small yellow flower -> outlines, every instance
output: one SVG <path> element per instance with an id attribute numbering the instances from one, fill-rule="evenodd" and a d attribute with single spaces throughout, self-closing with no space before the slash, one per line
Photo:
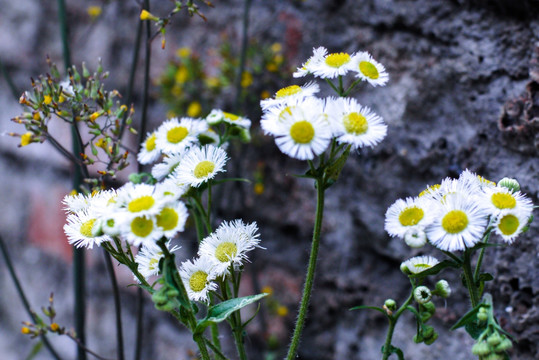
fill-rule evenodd
<path id="1" fill-rule="evenodd" d="M 254 186 L 254 191 L 256 195 L 259 195 L 263 194 L 265 189 L 263 184 L 261 183 L 256 183 Z"/>
<path id="2" fill-rule="evenodd" d="M 242 73 L 241 86 L 244 88 L 246 88 L 250 86 L 253 82 L 253 77 L 251 73 L 246 71 Z"/>
<path id="3" fill-rule="evenodd" d="M 275 63 L 271 62 L 266 65 L 266 69 L 270 72 L 276 72 L 278 71 L 278 67 Z"/>
<path id="4" fill-rule="evenodd" d="M 184 47 L 180 48 L 176 51 L 176 55 L 181 58 L 186 58 L 190 56 L 191 54 L 191 49 L 188 47 Z"/>
<path id="5" fill-rule="evenodd" d="M 60 103 L 63 103 L 65 101 L 65 97 L 61 95 L 60 95 L 58 99 L 59 104 Z"/>
<path id="6" fill-rule="evenodd" d="M 51 103 L 52 101 L 52 97 L 49 95 L 45 95 L 44 98 L 43 103 L 47 105 Z"/>
<path id="7" fill-rule="evenodd" d="M 34 111 L 32 116 L 34 120 L 39 121 L 41 118 L 40 113 L 36 111 L 35 113 Z"/>
<path id="8" fill-rule="evenodd" d="M 288 314 L 288 308 L 286 306 L 282 305 L 277 308 L 277 315 L 283 317 L 287 316 Z"/>
<path id="9" fill-rule="evenodd" d="M 201 104 L 197 101 L 194 101 L 190 103 L 187 109 L 187 115 L 190 117 L 198 117 L 200 114 L 202 110 Z"/>
<path id="10" fill-rule="evenodd" d="M 159 19 L 159 18 L 155 16 L 146 10 L 142 10 L 140 16 L 140 20 L 147 20 L 158 21 Z"/>
<path id="11" fill-rule="evenodd" d="M 283 55 L 279 54 L 278 54 L 274 56 L 273 61 L 276 65 L 279 65 L 283 63 L 284 59 Z"/>
<path id="12" fill-rule="evenodd" d="M 30 132 L 27 132 L 21 136 L 21 146 L 25 146 L 29 145 L 32 141 L 32 135 L 34 135 Z"/>
<path id="13" fill-rule="evenodd" d="M 21 333 L 26 335 L 31 333 L 31 330 L 27 327 L 25 326 L 21 328 Z"/>
<path id="14" fill-rule="evenodd" d="M 272 52 L 277 53 L 282 51 L 282 47 L 281 43 L 275 42 L 277 43 L 272 44 L 271 47 Z"/>
<path id="15" fill-rule="evenodd" d="M 50 326 L 50 327 L 53 332 L 57 332 L 59 329 L 59 325 L 56 323 L 52 323 Z"/>
<path id="16" fill-rule="evenodd" d="M 94 122 L 101 114 L 99 112 L 95 112 L 91 114 L 90 117 L 90 121 Z"/>
<path id="17" fill-rule="evenodd" d="M 189 74 L 188 69 L 184 66 L 180 66 L 176 72 L 175 75 L 175 79 L 176 83 L 182 84 L 186 82 L 188 80 Z"/>
<path id="18" fill-rule="evenodd" d="M 262 293 L 266 293 L 270 295 L 274 294 L 273 293 L 273 288 L 270 286 L 264 286 L 261 290 Z"/>
<path id="19" fill-rule="evenodd" d="M 102 13 L 102 8 L 99 6 L 88 6 L 87 8 L 87 12 L 91 19 L 93 20 L 100 16 Z"/>
<path id="20" fill-rule="evenodd" d="M 105 149 L 107 145 L 107 144 L 106 140 L 104 138 L 100 138 L 99 140 L 95 142 L 95 146 L 99 147 L 103 149 Z"/>
<path id="21" fill-rule="evenodd" d="M 220 82 L 218 78 L 216 77 L 208 77 L 206 80 L 206 85 L 210 88 L 215 88 L 219 86 Z"/>
<path id="22" fill-rule="evenodd" d="M 260 95 L 261 99 L 266 99 L 271 97 L 271 93 L 269 91 L 265 90 L 263 91 L 262 91 Z"/>
<path id="23" fill-rule="evenodd" d="M 174 96 L 179 97 L 183 94 L 183 91 L 181 87 L 177 85 L 174 85 L 171 91 Z"/>

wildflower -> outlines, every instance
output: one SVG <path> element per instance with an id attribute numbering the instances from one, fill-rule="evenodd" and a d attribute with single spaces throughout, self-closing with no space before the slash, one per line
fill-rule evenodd
<path id="1" fill-rule="evenodd" d="M 425 232 L 423 228 L 421 227 L 410 227 L 412 228 L 408 229 L 404 235 L 404 240 L 407 245 L 413 248 L 419 248 L 423 246 L 427 243 L 427 237 Z"/>
<path id="2" fill-rule="evenodd" d="M 170 239 L 174 237 L 177 232 L 183 231 L 188 216 L 188 212 L 186 207 L 183 202 L 171 202 L 163 207 L 160 212 L 156 216 L 156 223 L 157 227 L 161 229 L 163 233 L 163 235 Z"/>
<path id="3" fill-rule="evenodd" d="M 217 284 L 213 280 L 215 279 L 216 275 L 213 269 L 213 264 L 208 258 L 200 257 L 192 261 L 188 260 L 182 263 L 179 270 L 181 278 L 185 286 L 190 300 L 204 302 L 208 302 L 208 292 L 213 291 L 217 289 Z"/>
<path id="4" fill-rule="evenodd" d="M 389 76 L 385 69 L 383 65 L 373 59 L 371 55 L 367 52 L 362 52 L 354 55 L 353 66 L 354 70 L 357 71 L 357 77 L 368 82 L 374 86 L 384 86 L 387 82 L 389 80 Z"/>
<path id="5" fill-rule="evenodd" d="M 319 85 L 313 82 L 310 82 L 302 86 L 292 85 L 281 89 L 276 92 L 273 98 L 262 100 L 260 102 L 262 109 L 266 110 L 271 107 L 280 104 L 287 104 L 292 101 L 296 100 L 300 100 L 314 95 L 319 92 Z"/>
<path id="6" fill-rule="evenodd" d="M 485 195 L 482 202 L 490 211 L 492 215 L 496 216 L 505 210 L 514 210 L 530 214 L 533 209 L 533 205 L 530 199 L 529 199 L 523 194 L 520 191 L 514 192 L 507 188 L 502 186 L 497 186 L 485 189 Z"/>
<path id="7" fill-rule="evenodd" d="M 154 243 L 162 237 L 163 233 L 162 229 L 157 226 L 155 216 L 142 215 L 131 218 L 126 218 L 126 220 L 120 224 L 121 228 L 121 236 L 130 244 L 134 246 L 138 246 L 142 244 Z"/>
<path id="8" fill-rule="evenodd" d="M 75 214 L 73 213 L 68 215 L 67 220 L 67 224 L 65 224 L 63 228 L 69 243 L 74 245 L 79 248 L 84 247 L 92 249 L 94 245 L 99 246 L 102 242 L 111 241 L 110 237 L 106 235 L 96 235 L 99 231 L 97 226 L 98 222 L 98 216 L 90 209 L 89 211 L 85 210 L 79 212 Z"/>
<path id="9" fill-rule="evenodd" d="M 30 132 L 26 132 L 25 134 L 21 135 L 21 139 L 20 146 L 23 147 L 28 145 L 32 142 L 33 134 Z"/>
<path id="10" fill-rule="evenodd" d="M 427 236 L 430 242 L 436 247 L 442 250 L 448 251 L 463 250 L 467 247 L 473 247 L 476 243 L 480 241 L 487 225 L 487 220 L 488 214 L 487 210 L 475 201 L 474 198 L 467 197 L 460 194 L 449 194 L 445 196 L 443 203 L 439 201 L 438 206 L 432 207 L 432 213 L 434 221 L 426 227 Z"/>
<path id="11" fill-rule="evenodd" d="M 151 172 L 152 176 L 159 181 L 162 180 L 171 174 L 179 165 L 184 155 L 184 151 L 170 156 L 165 157 L 162 162 L 157 164 L 152 167 Z"/>
<path id="12" fill-rule="evenodd" d="M 516 210 L 504 210 L 497 216 L 497 220 L 494 224 L 494 230 L 496 234 L 500 235 L 505 242 L 511 244 L 516 238 L 523 230 L 526 226 L 531 215 L 531 211 L 527 211 L 523 210 L 520 211 Z"/>
<path id="13" fill-rule="evenodd" d="M 160 19 L 149 12 L 147 10 L 143 9 L 140 14 L 140 20 L 148 20 L 157 21 Z"/>
<path id="14" fill-rule="evenodd" d="M 178 57 L 185 58 L 189 57 L 191 53 L 191 49 L 188 47 L 181 47 L 183 48 L 179 48 L 176 52 L 176 54 Z"/>
<path id="15" fill-rule="evenodd" d="M 275 135 L 278 132 L 279 124 L 283 124 L 285 116 L 292 114 L 292 109 L 297 108 L 301 108 L 308 109 L 310 114 L 314 116 L 318 116 L 324 113 L 325 109 L 325 101 L 315 97 L 308 97 L 306 98 L 300 98 L 276 105 L 269 108 L 264 111 L 260 124 L 266 135 L 267 134 Z"/>
<path id="16" fill-rule="evenodd" d="M 218 109 L 213 109 L 210 113 L 206 118 L 206 122 L 207 121 L 209 125 L 216 125 L 220 123 L 224 120 L 224 114 L 222 110 Z"/>
<path id="17" fill-rule="evenodd" d="M 397 236 L 402 238 L 408 233 L 409 241 L 413 243 L 414 241 L 410 238 L 414 236 L 412 232 L 407 233 L 412 229 L 423 228 L 430 223 L 432 219 L 427 207 L 428 203 L 420 198 L 406 198 L 405 200 L 399 199 L 389 207 L 386 213 L 385 226 L 385 230 L 393 237 Z M 422 235 L 416 232 L 419 241 Z"/>
<path id="18" fill-rule="evenodd" d="M 93 20 L 100 16 L 102 12 L 102 8 L 99 6 L 88 6 L 87 9 L 87 13 L 90 17 Z"/>
<path id="19" fill-rule="evenodd" d="M 135 257 L 135 261 L 138 265 L 138 272 L 147 279 L 152 276 L 159 274 L 159 263 L 160 259 L 164 257 L 164 255 L 161 249 L 157 244 L 151 243 L 145 243 L 141 248 Z M 170 241 L 165 244 L 170 253 L 177 251 L 181 247 L 175 246 L 171 248 L 171 243 Z"/>
<path id="20" fill-rule="evenodd" d="M 505 178 L 501 179 L 498 183 L 498 186 L 507 188 L 513 192 L 521 191 L 520 190 L 520 185 L 516 179 L 504 177 Z"/>
<path id="21" fill-rule="evenodd" d="M 176 118 L 172 118 L 163 123 L 156 131 L 156 145 L 165 154 L 169 155 L 183 151 L 184 149 L 197 141 L 197 135 L 207 130 L 207 124 L 204 122 L 198 121 L 188 118 L 183 118 L 179 120 Z"/>
<path id="22" fill-rule="evenodd" d="M 322 62 L 325 58 L 328 50 L 323 47 L 320 47 L 313 49 L 313 55 L 299 68 L 293 73 L 293 77 L 297 78 L 299 77 L 303 77 L 309 74 L 313 73 L 313 68 L 315 68 L 319 62 Z"/>
<path id="23" fill-rule="evenodd" d="M 171 177 L 164 179 L 164 181 L 160 182 L 155 185 L 155 191 L 156 195 L 163 197 L 167 202 L 174 201 L 178 200 L 188 189 L 188 185 L 183 184 L 178 182 L 178 181 Z"/>
<path id="24" fill-rule="evenodd" d="M 183 158 L 181 166 L 176 169 L 173 176 L 178 182 L 190 185 L 194 187 L 198 187 L 203 183 L 215 177 L 217 173 L 227 171 L 224 169 L 227 159 L 227 155 L 224 150 L 212 145 L 207 145 L 202 148 L 195 147 L 190 149 Z"/>
<path id="25" fill-rule="evenodd" d="M 382 118 L 377 115 L 368 108 L 360 105 L 355 99 L 349 98 L 328 99 L 326 106 L 330 119 L 330 124 L 332 125 L 333 133 L 339 143 L 344 143 L 351 144 L 353 149 L 355 149 L 367 146 L 373 147 L 384 139 L 387 133 L 387 127 L 384 123 Z"/>
<path id="26" fill-rule="evenodd" d="M 420 304 L 424 304 L 428 302 L 429 302 L 432 297 L 432 294 L 429 288 L 425 286 L 419 286 L 414 289 L 413 295 L 415 300 Z"/>
<path id="27" fill-rule="evenodd" d="M 202 111 L 202 107 L 199 101 L 194 101 L 190 103 L 187 109 L 187 115 L 190 117 L 195 117 L 199 116 Z"/>
<path id="28" fill-rule="evenodd" d="M 451 289 L 448 282 L 445 280 L 440 280 L 436 283 L 435 287 L 435 291 L 434 289 L 433 294 L 437 295 L 443 298 L 447 298 L 449 297 L 451 293 Z"/>
<path id="29" fill-rule="evenodd" d="M 157 160 L 161 155 L 161 151 L 157 148 L 156 143 L 156 132 L 146 134 L 146 138 L 141 145 L 141 148 L 137 156 L 137 159 L 139 163 L 144 165 L 149 164 Z"/>
<path id="30" fill-rule="evenodd" d="M 226 123 L 234 125 L 240 127 L 244 128 L 249 129 L 251 125 L 251 121 L 248 119 L 244 117 L 230 113 L 226 112 L 223 112 L 223 121 Z"/>
<path id="31" fill-rule="evenodd" d="M 431 268 L 439 263 L 439 260 L 431 256 L 418 256 L 409 259 L 405 261 L 401 264 L 400 268 L 403 273 L 407 275 L 414 274 L 418 274 L 422 272 Z"/>
<path id="32" fill-rule="evenodd" d="M 161 211 L 163 204 L 166 200 L 158 194 L 156 194 L 154 186 L 146 184 L 139 184 L 127 183 L 118 190 L 117 205 L 120 208 L 132 217 L 149 216 L 153 216 Z"/>
<path id="33" fill-rule="evenodd" d="M 347 72 L 352 70 L 354 65 L 353 56 L 347 53 L 341 52 L 339 53 L 333 53 L 325 55 L 322 59 L 309 66 L 312 71 L 314 75 L 324 79 L 330 79 L 335 78 L 339 76 L 345 75 Z"/>

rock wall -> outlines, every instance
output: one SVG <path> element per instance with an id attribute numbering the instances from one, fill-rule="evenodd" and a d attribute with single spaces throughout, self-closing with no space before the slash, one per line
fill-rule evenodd
<path id="1" fill-rule="evenodd" d="M 326 1 L 285 1 L 254 1 L 250 14 L 250 36 L 263 43 L 282 42 L 288 61 L 299 66 L 315 47 L 321 45 L 333 51 L 369 50 L 389 70 L 390 82 L 383 88 L 362 87 L 355 95 L 360 102 L 373 108 L 388 123 L 388 136 L 376 149 L 351 155 L 338 183 L 328 191 L 319 264 L 313 297 L 299 356 L 303 359 L 377 359 L 385 336 L 386 321 L 375 312 L 349 312 L 348 308 L 358 305 L 381 305 L 388 296 L 403 301 L 408 287 L 398 267 L 401 261 L 418 253 L 383 231 L 384 212 L 397 198 L 415 195 L 426 186 L 468 168 L 494 181 L 508 175 L 519 180 L 525 193 L 537 204 L 539 188 L 539 94 L 539 6 L 537 1 L 407 0 Z M 273 299 L 288 309 L 288 315 L 278 317 L 266 306 L 249 329 L 248 346 L 253 359 L 264 359 L 268 335 L 278 359 L 286 346 L 294 321 L 307 261 L 315 207 L 313 183 L 293 176 L 305 171 L 305 164 L 285 157 L 257 126 L 261 110 L 251 107 L 243 109 L 255 123 L 253 144 L 232 150 L 233 159 L 242 159 L 230 174 L 252 178 L 255 171 L 262 171 L 265 191 L 257 196 L 250 185 L 224 187 L 216 216 L 223 219 L 241 218 L 258 222 L 266 251 L 257 250 L 243 282 L 246 293 L 252 293 L 267 285 L 274 289 Z M 64 219 L 59 201 L 70 189 L 70 166 L 47 145 L 33 145 L 18 150 L 16 139 L 0 137 L 0 165 L 2 213 L 0 227 L 31 303 L 36 309 L 47 303 L 49 292 L 54 291 L 61 324 L 73 325 L 72 300 L 71 250 L 62 233 Z M 495 298 L 496 314 L 505 328 L 518 339 L 511 359 L 529 359 L 539 357 L 538 307 L 539 291 L 538 222 L 512 246 L 489 249 L 486 267 L 496 278 L 486 286 Z M 54 2 L 0 0 L 0 57 L 19 91 L 29 87 L 29 78 L 46 71 L 45 54 L 61 64 L 61 48 Z M 138 14 L 137 2 L 111 1 L 93 2 L 103 6 L 103 14 L 93 22 L 86 13 L 87 1 L 67 1 L 74 64 L 85 61 L 94 68 L 99 56 L 111 74 L 109 85 L 125 92 Z M 157 78 L 178 47 L 189 46 L 201 53 L 219 45 L 223 31 L 239 46 L 243 1 L 215 2 L 215 9 L 202 8 L 209 21 L 178 15 L 167 31 L 167 48 L 161 51 L 157 40 L 152 50 L 152 77 Z M 394 342 L 409 358 L 444 359 L 449 352 L 454 360 L 469 359 L 472 342 L 465 332 L 446 330 L 467 310 L 467 298 L 458 278 L 448 270 L 442 274 L 456 291 L 432 320 L 441 337 L 432 347 L 412 344 L 415 325 L 409 316 L 400 321 Z M 109 358 L 115 355 L 113 304 L 100 251 L 88 251 L 88 345 Z M 179 329 L 171 318 L 154 310 L 147 297 L 143 358 L 188 359 L 195 347 L 188 334 Z M 34 342 L 19 334 L 20 322 L 27 319 L 5 267 L 0 265 L 0 347 L 4 359 L 22 359 L 29 353 Z M 128 358 L 133 354 L 135 301 L 130 275 L 118 268 L 121 283 Z M 0 132 L 21 130 L 8 121 L 21 111 L 4 78 L 0 78 Z M 164 121 L 166 111 L 152 87 L 151 128 Z M 74 358 L 74 348 L 66 339 L 52 339 L 64 358 Z M 141 106 L 142 70 L 137 74 L 135 104 Z M 169 3 L 152 4 L 152 13 L 166 15 Z M 69 144 L 68 131 L 60 126 L 56 131 Z M 181 252 L 188 258 L 193 246 L 185 244 Z M 50 358 L 44 350 L 37 359 Z M 232 100 L 224 98 L 224 107 Z"/>

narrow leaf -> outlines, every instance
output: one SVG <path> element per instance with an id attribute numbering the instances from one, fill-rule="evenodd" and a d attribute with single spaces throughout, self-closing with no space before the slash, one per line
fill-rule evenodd
<path id="1" fill-rule="evenodd" d="M 428 269 L 417 274 L 413 274 L 408 276 L 411 278 L 422 278 L 426 276 L 435 275 L 442 271 L 444 269 L 449 267 L 458 268 L 461 266 L 456 262 L 451 260 L 445 260 Z"/>
<path id="2" fill-rule="evenodd" d="M 464 315 L 449 329 L 451 330 L 455 330 L 467 324 L 475 321 L 476 317 L 476 315 L 481 307 L 484 307 L 489 306 L 482 303 L 480 304 L 479 304 Z"/>
<path id="3" fill-rule="evenodd" d="M 355 310 L 369 309 L 378 311 L 382 313 L 387 316 L 387 313 L 382 308 L 374 306 L 369 306 L 363 305 L 361 306 L 357 306 L 349 309 L 350 311 Z"/>

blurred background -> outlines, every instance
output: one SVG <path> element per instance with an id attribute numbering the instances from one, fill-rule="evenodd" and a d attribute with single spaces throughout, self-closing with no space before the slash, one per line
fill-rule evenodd
<path id="1" fill-rule="evenodd" d="M 506 176 L 517 178 L 526 194 L 538 205 L 539 175 L 539 0 L 478 0 L 317 0 L 249 1 L 245 70 L 237 77 L 245 25 L 245 0 L 214 1 L 214 8 L 198 3 L 208 21 L 179 12 L 167 27 L 165 50 L 158 35 L 151 45 L 149 132 L 170 116 L 206 116 L 213 107 L 242 114 L 253 120 L 251 144 L 232 146 L 228 175 L 248 178 L 253 182 L 222 187 L 216 215 L 219 220 L 243 219 L 258 222 L 264 250 L 256 249 L 241 284 L 246 295 L 264 290 L 272 293 L 262 304 L 260 315 L 248 326 L 247 346 L 252 359 L 280 359 L 287 347 L 299 302 L 307 262 L 316 203 L 312 181 L 292 176 L 306 171 L 306 164 L 281 154 L 270 137 L 264 136 L 259 127 L 259 101 L 285 86 L 304 83 L 290 75 L 312 54 L 313 47 L 324 46 L 331 52 L 368 51 L 387 68 L 391 80 L 386 87 L 361 86 L 352 95 L 383 117 L 388 125 L 388 136 L 378 147 L 350 156 L 339 181 L 327 193 L 320 257 L 310 310 L 299 354 L 300 359 L 377 359 L 386 334 L 386 319 L 377 312 L 347 310 L 355 305 L 381 305 L 388 296 L 402 303 L 407 295 L 407 281 L 398 268 L 402 261 L 415 255 L 431 253 L 431 249 L 410 249 L 399 239 L 391 239 L 384 230 L 384 211 L 398 198 L 417 195 L 428 184 L 438 183 L 446 176 L 457 176 L 467 168 L 495 182 Z M 46 143 L 17 148 L 18 139 L 0 136 L 0 231 L 32 308 L 47 306 L 49 294 L 54 291 L 59 324 L 74 327 L 72 253 L 62 229 L 66 219 L 60 201 L 72 190 L 71 165 Z M 9 121 L 23 111 L 17 100 L 22 92 L 31 88 L 31 79 L 47 72 L 46 55 L 63 68 L 57 5 L 54 1 L 0 0 L 0 132 L 23 132 L 22 126 Z M 105 87 L 126 93 L 141 5 L 136 0 L 66 0 L 72 63 L 95 71 L 99 58 L 110 75 Z M 486 288 L 494 297 L 496 314 L 503 327 L 517 338 L 511 359 L 539 358 L 539 294 L 538 221 L 513 246 L 490 248 L 485 269 L 495 276 Z M 416 323 L 408 315 L 400 321 L 394 341 L 409 358 L 470 360 L 472 341 L 465 332 L 448 330 L 468 309 L 467 295 L 458 277 L 448 269 L 440 275 L 451 284 L 454 294 L 439 306 L 432 322 L 441 336 L 431 347 L 412 343 Z M 107 358 L 115 357 L 114 304 L 101 250 L 87 251 L 87 346 Z M 173 318 L 156 310 L 147 296 L 144 311 L 143 359 L 192 359 L 196 348 L 189 333 L 181 329 Z M 29 320 L 2 258 L 0 264 L 0 358 L 8 360 L 27 359 L 37 342 L 20 333 L 21 321 Z M 127 358 L 133 358 L 135 344 L 136 290 L 129 272 L 116 268 L 121 289 Z M 144 52 L 140 52 L 133 96 L 136 129 L 142 103 Z M 75 346 L 67 338 L 49 337 L 64 359 L 75 359 Z M 181 241 L 180 259 L 190 258 L 195 250 L 195 233 L 189 228 Z M 173 7 L 172 1 L 150 1 L 151 13 L 164 18 Z M 60 125 L 50 130 L 69 147 L 70 129 Z M 119 179 L 120 184 L 137 168 L 135 157 Z M 125 134 L 126 143 L 136 149 L 136 136 Z M 225 340 L 225 350 L 234 355 L 232 342 Z M 50 359 L 45 348 L 34 359 Z M 321 84 L 323 96 L 331 92 Z"/>

